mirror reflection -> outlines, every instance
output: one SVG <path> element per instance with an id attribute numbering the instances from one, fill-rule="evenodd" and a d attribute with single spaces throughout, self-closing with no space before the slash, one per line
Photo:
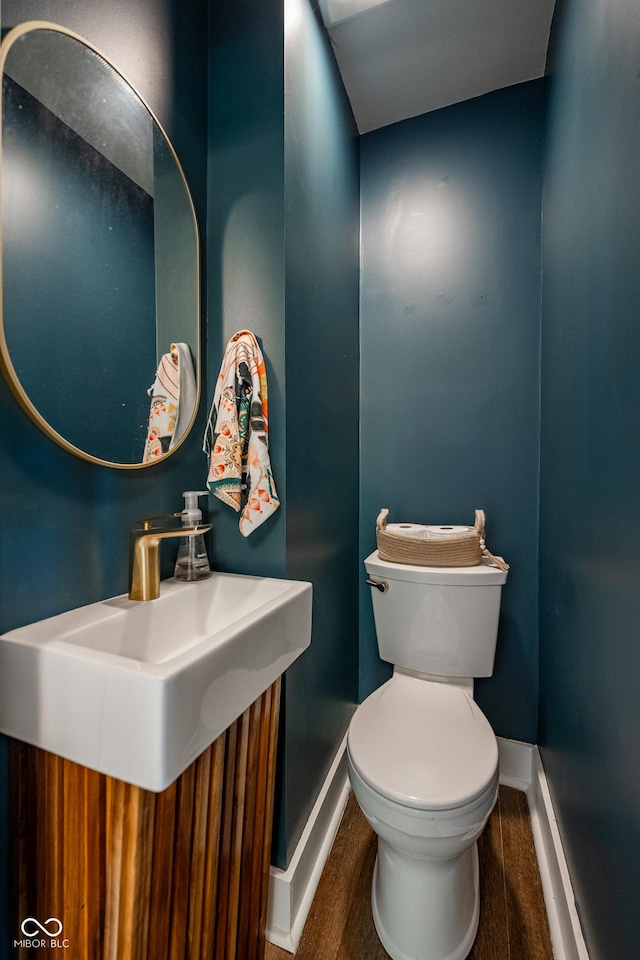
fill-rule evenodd
<path id="1" fill-rule="evenodd" d="M 195 416 L 199 390 L 198 238 L 192 202 L 180 165 L 164 132 L 137 93 L 99 53 L 80 38 L 54 25 L 24 24 L 3 40 L 2 157 L 2 365 L 16 396 L 30 416 L 57 442 L 83 457 L 116 466 L 144 466 L 170 453 L 186 434 Z"/>

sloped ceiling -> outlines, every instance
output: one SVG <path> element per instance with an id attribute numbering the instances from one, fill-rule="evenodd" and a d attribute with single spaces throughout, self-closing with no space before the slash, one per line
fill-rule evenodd
<path id="1" fill-rule="evenodd" d="M 320 0 L 320 6 L 359 131 L 363 133 L 504 87 L 543 76 L 555 0 Z"/>

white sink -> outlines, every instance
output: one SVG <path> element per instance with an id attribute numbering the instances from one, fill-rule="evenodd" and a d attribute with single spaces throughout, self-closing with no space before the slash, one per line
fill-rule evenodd
<path id="1" fill-rule="evenodd" d="M 165 790 L 310 644 L 312 588 L 310 583 L 214 572 L 209 580 L 193 583 L 163 580 L 159 599 L 137 603 L 124 596 L 96 603 L 0 635 L 0 732 L 29 743 L 103 773 L 153 791 Z"/>

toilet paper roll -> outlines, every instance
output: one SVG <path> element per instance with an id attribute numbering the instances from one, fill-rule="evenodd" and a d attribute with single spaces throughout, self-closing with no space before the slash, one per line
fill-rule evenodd
<path id="1" fill-rule="evenodd" d="M 426 535 L 427 539 L 445 539 L 454 536 L 459 536 L 462 534 L 467 534 L 472 528 L 468 526 L 458 525 L 426 525 Z"/>
<path id="2" fill-rule="evenodd" d="M 391 523 L 386 525 L 386 531 L 389 533 L 421 538 L 426 538 L 428 529 L 426 525 L 411 523 Z"/>

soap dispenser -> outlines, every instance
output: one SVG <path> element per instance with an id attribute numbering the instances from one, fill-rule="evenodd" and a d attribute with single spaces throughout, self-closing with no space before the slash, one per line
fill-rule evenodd
<path id="1" fill-rule="evenodd" d="M 211 573 L 203 535 L 199 534 L 185 537 L 181 542 L 177 557 L 174 574 L 175 580 L 186 581 L 196 581 L 208 578 Z M 182 513 L 182 525 L 187 526 L 198 526 L 202 520 L 202 514 L 198 506 L 198 498 L 208 493 L 204 491 L 188 491 L 184 492 L 185 507 Z"/>

